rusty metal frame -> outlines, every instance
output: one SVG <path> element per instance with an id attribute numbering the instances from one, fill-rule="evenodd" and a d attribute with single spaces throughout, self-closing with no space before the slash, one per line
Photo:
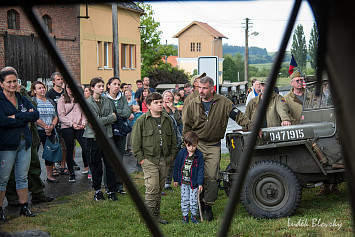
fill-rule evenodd
<path id="1" fill-rule="evenodd" d="M 150 231 L 153 236 L 163 236 L 161 231 L 149 212 L 133 182 L 124 168 L 117 155 L 117 150 L 112 141 L 106 137 L 103 129 L 91 112 L 86 103 L 77 86 L 73 77 L 64 61 L 61 57 L 54 41 L 47 34 L 33 8 L 34 5 L 72 4 L 96 2 L 101 3 L 108 2 L 101 0 L 90 1 L 78 0 L 16 0 L 17 5 L 21 6 L 36 30 L 44 45 L 62 73 L 67 82 L 73 90 L 75 97 L 79 102 L 90 123 L 93 125 L 100 146 L 106 155 L 116 174 L 118 174 L 126 185 L 128 191 L 145 221 Z M 279 50 L 278 55 L 268 79 L 268 85 L 266 89 L 265 98 L 258 110 L 257 116 L 247 150 L 241 158 L 240 169 L 238 173 L 237 180 L 233 185 L 229 202 L 228 202 L 218 236 L 227 236 L 230 225 L 236 208 L 237 198 L 241 190 L 242 185 L 249 166 L 250 157 L 255 144 L 257 135 L 266 111 L 266 106 L 270 99 L 273 86 L 274 86 L 282 61 L 302 0 L 296 0 Z M 308 0 L 315 15 L 319 28 L 319 42 L 317 63 L 318 67 L 317 77 L 320 81 L 322 69 L 332 65 L 326 64 L 326 60 L 331 61 L 327 54 L 327 50 L 337 48 L 327 45 L 327 29 L 334 27 L 335 17 L 340 15 L 344 9 L 353 9 L 346 6 L 351 4 L 346 1 L 336 1 Z M 344 140 L 345 165 L 350 168 L 346 170 L 349 180 L 355 180 L 355 175 L 352 166 L 355 166 L 355 162 L 350 160 L 352 148 L 350 141 L 352 141 L 351 131 L 343 131 L 343 136 L 350 139 Z M 352 208 L 353 223 L 355 224 L 354 213 L 355 215 L 355 183 L 348 182 L 350 201 Z M 345 127 L 349 119 L 340 109 L 336 107 L 336 112 L 342 126 Z M 339 80 L 339 68 L 334 67 L 330 74 Z M 337 6 L 331 19 L 327 22 L 328 12 L 326 10 L 332 9 Z M 332 92 L 336 100 L 341 96 L 333 85 Z M 12 6 L 14 2 L 7 1 L 0 3 L 0 6 Z M 354 21 L 350 22 L 341 22 L 344 24 L 354 25 Z M 340 53 L 336 57 L 337 60 L 341 57 Z M 355 37 L 351 33 L 346 35 Z M 330 80 L 332 84 L 335 85 L 334 81 Z M 328 23 L 332 20 L 333 25 Z M 349 59 L 354 59 L 354 57 L 349 57 Z"/>

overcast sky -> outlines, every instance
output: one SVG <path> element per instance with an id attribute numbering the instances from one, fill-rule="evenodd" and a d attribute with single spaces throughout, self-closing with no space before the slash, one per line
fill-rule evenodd
<path id="1" fill-rule="evenodd" d="M 162 38 L 163 44 L 167 40 L 169 44 L 178 44 L 178 40 L 171 37 L 173 36 L 193 21 L 199 21 L 207 23 L 226 36 L 229 39 L 223 39 L 223 43 L 241 46 L 245 45 L 245 30 L 241 24 L 245 22 L 245 18 L 249 18 L 252 25 L 249 34 L 255 31 L 259 33 L 257 36 L 250 35 L 249 40 L 249 46 L 255 46 L 265 48 L 271 53 L 278 50 L 294 1 L 284 0 L 261 0 L 259 1 L 240 1 L 234 2 L 228 1 L 222 2 L 213 1 L 205 2 L 203 1 L 193 2 L 186 1 L 182 2 L 176 1 L 154 2 L 147 2 L 153 6 L 155 20 L 161 23 L 160 30 L 163 31 Z M 307 2 L 303 0 L 296 24 L 303 24 L 307 45 L 314 20 L 313 14 Z M 287 49 L 290 49 L 292 42 L 292 37 Z"/>

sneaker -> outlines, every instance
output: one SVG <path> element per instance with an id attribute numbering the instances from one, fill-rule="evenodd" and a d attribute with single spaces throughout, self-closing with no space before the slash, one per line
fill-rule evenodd
<path id="1" fill-rule="evenodd" d="M 82 174 L 88 174 L 89 172 L 89 168 L 87 167 L 86 166 L 82 172 Z"/>
<path id="2" fill-rule="evenodd" d="M 88 176 L 88 180 L 92 180 L 92 176 L 89 172 Z"/>
<path id="3" fill-rule="evenodd" d="M 118 199 L 115 193 L 114 192 L 110 192 L 108 195 L 108 199 L 114 201 L 118 201 Z"/>
<path id="4" fill-rule="evenodd" d="M 124 195 L 127 193 L 123 190 L 121 190 L 117 192 L 120 193 L 118 194 Z"/>
<path id="5" fill-rule="evenodd" d="M 70 182 L 76 182 L 75 178 L 75 174 L 70 174 L 69 181 Z"/>
<path id="6" fill-rule="evenodd" d="M 101 191 L 97 191 L 97 193 L 96 191 L 93 199 L 96 201 L 105 200 L 105 199 L 102 192 Z"/>
<path id="7" fill-rule="evenodd" d="M 182 222 L 182 223 L 187 224 L 189 223 L 189 219 L 188 215 L 187 215 L 183 217 Z"/>
<path id="8" fill-rule="evenodd" d="M 165 192 L 161 192 L 161 196 L 166 196 L 167 194 Z"/>
<path id="9" fill-rule="evenodd" d="M 195 215 L 191 215 L 191 221 L 195 224 L 199 224 L 199 222 L 196 216 Z"/>
<path id="10" fill-rule="evenodd" d="M 50 202 L 54 200 L 54 198 L 53 197 L 45 196 L 41 196 L 39 197 L 32 197 L 31 202 L 33 204 L 37 204 L 46 202 Z"/>

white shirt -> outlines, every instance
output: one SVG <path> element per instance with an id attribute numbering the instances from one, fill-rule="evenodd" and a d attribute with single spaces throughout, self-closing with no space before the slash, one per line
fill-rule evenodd
<path id="1" fill-rule="evenodd" d="M 248 95 L 246 102 L 246 107 L 247 105 L 251 99 L 257 96 L 255 93 L 256 93 L 254 89 L 253 91 L 251 91 Z"/>

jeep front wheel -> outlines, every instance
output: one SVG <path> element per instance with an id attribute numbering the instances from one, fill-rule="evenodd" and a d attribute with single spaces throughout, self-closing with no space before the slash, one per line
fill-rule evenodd
<path id="1" fill-rule="evenodd" d="M 279 218 L 293 215 L 300 203 L 302 195 L 302 188 L 297 177 L 289 167 L 279 162 L 269 160 L 271 161 L 260 161 L 253 164 L 250 169 L 245 180 L 241 195 L 241 201 L 248 213 L 258 218 Z"/>

